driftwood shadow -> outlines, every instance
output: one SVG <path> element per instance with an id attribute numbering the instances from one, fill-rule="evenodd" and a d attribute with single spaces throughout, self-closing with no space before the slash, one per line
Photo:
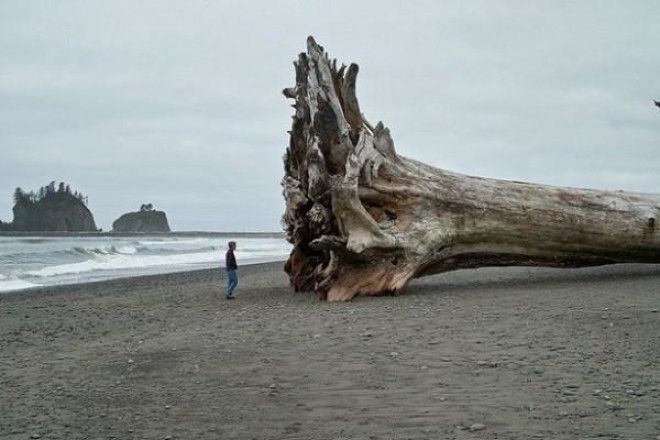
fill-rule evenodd
<path id="1" fill-rule="evenodd" d="M 561 286 L 573 284 L 591 283 L 654 277 L 658 277 L 660 282 L 660 265 L 650 264 L 621 264 L 613 265 L 571 269 L 561 269 L 530 267 L 509 267 L 470 269 L 434 275 L 414 280 L 403 290 L 402 295 L 415 295 L 442 294 L 462 292 L 479 294 L 498 289 L 511 288 L 527 288 L 531 290 L 546 288 L 552 285 Z"/>

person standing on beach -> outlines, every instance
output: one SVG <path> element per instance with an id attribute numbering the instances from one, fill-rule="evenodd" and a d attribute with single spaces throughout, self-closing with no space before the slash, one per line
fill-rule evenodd
<path id="1" fill-rule="evenodd" d="M 236 248 L 236 242 L 230 241 L 228 244 L 228 249 L 226 253 L 225 260 L 225 267 L 227 272 L 228 278 L 227 290 L 226 299 L 235 299 L 234 291 L 238 284 L 237 268 L 238 268 L 234 252 Z"/>

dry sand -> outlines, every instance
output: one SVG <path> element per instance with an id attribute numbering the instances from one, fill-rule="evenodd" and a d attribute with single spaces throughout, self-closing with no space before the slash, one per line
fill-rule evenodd
<path id="1" fill-rule="evenodd" d="M 0 439 L 198 439 L 585 439 L 589 438 L 656 439 L 660 433 L 660 266 L 627 265 L 565 271 L 521 268 L 462 271 L 417 280 L 398 297 L 362 298 L 346 304 L 321 303 L 312 295 L 291 293 L 279 263 L 242 268 L 237 301 L 226 301 L 221 294 L 221 271 L 204 271 L 128 279 L 0 295 Z"/>

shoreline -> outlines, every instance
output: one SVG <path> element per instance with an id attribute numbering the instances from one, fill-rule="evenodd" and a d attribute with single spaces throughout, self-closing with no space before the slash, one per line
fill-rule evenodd
<path id="1" fill-rule="evenodd" d="M 522 271 L 534 271 L 539 282 L 574 283 L 632 277 L 660 276 L 660 265 L 648 263 L 618 263 L 606 265 L 577 268 L 551 268 L 532 266 L 508 266 L 504 267 L 496 266 L 473 269 L 461 269 L 413 279 L 398 295 L 404 295 L 411 285 L 423 283 L 430 278 L 457 278 L 465 280 L 465 274 L 481 272 L 482 273 L 502 271 L 504 273 L 513 275 L 502 277 L 498 280 L 489 280 L 487 284 L 505 283 L 516 279 Z M 83 291 L 87 289 L 97 289 L 119 287 L 132 283 L 143 284 L 155 281 L 163 283 L 171 283 L 180 280 L 190 280 L 205 279 L 219 274 L 224 280 L 225 266 L 148 274 L 143 274 L 98 280 L 83 281 L 63 284 L 41 285 L 16 290 L 0 291 L 0 299 L 13 297 L 49 295 Z M 248 275 L 267 270 L 279 269 L 283 273 L 286 259 L 272 261 L 241 264 L 239 275 Z M 358 295 L 355 300 L 369 298 L 364 296 Z M 308 291 L 307 295 L 316 295 Z"/>
<path id="2" fill-rule="evenodd" d="M 243 265 L 287 259 L 291 247 L 283 237 L 269 233 L 254 233 L 238 234 L 219 232 L 194 232 L 154 234 L 59 234 L 49 233 L 40 235 L 28 234 L 0 237 L 0 295 L 13 291 L 24 291 L 35 289 L 129 277 L 201 270 L 222 266 L 225 245 L 228 240 L 234 240 L 244 244 L 238 255 Z"/>
<path id="3" fill-rule="evenodd" d="M 216 268 L 196 269 L 152 274 L 129 276 L 93 281 L 85 281 L 63 284 L 47 285 L 30 287 L 23 289 L 13 290 L 0 292 L 0 299 L 13 297 L 51 295 L 71 294 L 86 290 L 92 290 L 120 288 L 127 284 L 135 283 L 139 285 L 156 281 L 165 283 L 177 281 L 175 279 L 203 279 L 215 275 L 219 272 L 223 277 L 226 268 L 219 266 Z M 247 263 L 240 266 L 241 273 L 248 274 L 265 270 L 271 269 L 271 267 L 283 267 L 285 260 L 279 260 L 270 262 Z"/>

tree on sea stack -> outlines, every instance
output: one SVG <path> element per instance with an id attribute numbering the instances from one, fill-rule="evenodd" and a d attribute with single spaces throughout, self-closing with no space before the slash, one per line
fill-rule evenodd
<path id="1" fill-rule="evenodd" d="M 522 265 L 527 266 L 576 267 L 628 262 L 660 263 L 660 195 L 566 188 L 469 176 L 447 171 L 398 155 L 388 129 L 381 123 L 372 125 L 361 112 L 356 94 L 357 65 L 340 66 L 309 36 L 306 53 L 301 53 L 295 63 L 296 85 L 283 91 L 286 97 L 295 100 L 290 142 L 284 157 L 285 176 L 282 183 L 287 207 L 283 219 L 289 241 L 294 245 L 285 268 L 296 291 L 317 291 L 330 301 L 348 301 L 357 295 L 393 294 L 399 291 L 413 278 L 463 268 Z"/>

